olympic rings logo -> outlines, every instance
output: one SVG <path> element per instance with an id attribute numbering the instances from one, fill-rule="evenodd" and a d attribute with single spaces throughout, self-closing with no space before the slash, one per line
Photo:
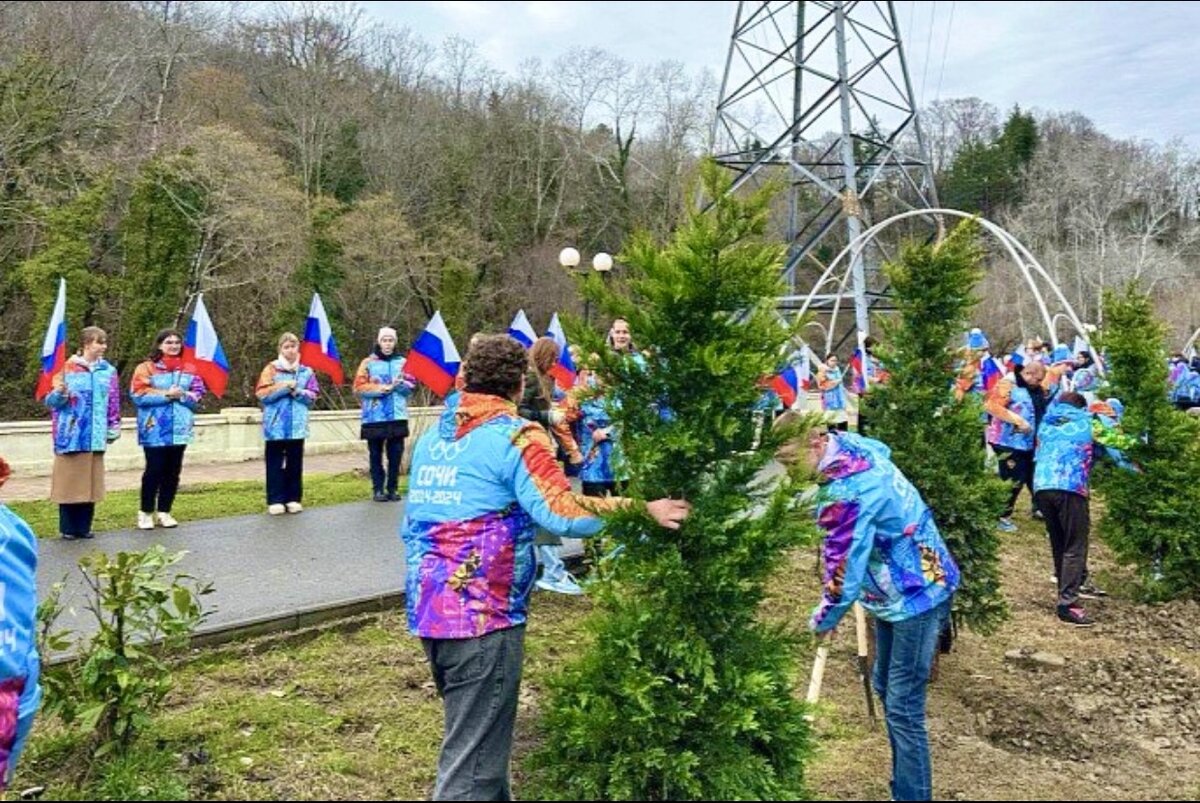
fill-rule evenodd
<path id="1" fill-rule="evenodd" d="M 466 449 L 471 439 L 471 435 L 470 434 L 459 440 L 454 440 L 450 441 L 440 440 L 435 441 L 429 448 L 429 455 L 431 459 L 438 461 L 452 462 L 458 458 Z"/>

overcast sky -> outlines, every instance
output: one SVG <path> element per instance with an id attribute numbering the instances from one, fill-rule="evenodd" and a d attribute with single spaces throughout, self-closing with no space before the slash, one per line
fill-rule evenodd
<path id="1" fill-rule="evenodd" d="M 937 98 L 977 96 L 1004 109 L 1014 106 L 1084 113 L 1109 135 L 1165 141 L 1179 137 L 1200 150 L 1200 60 L 1196 57 L 1200 35 L 1200 2 L 914 2 L 903 0 L 895 4 L 918 102 L 925 104 Z M 714 0 L 710 2 L 370 2 L 360 3 L 371 18 L 406 26 L 433 44 L 453 34 L 475 41 L 493 66 L 513 75 L 522 60 L 536 56 L 547 62 L 570 50 L 596 45 L 639 65 L 667 59 L 683 62 L 694 72 L 708 67 L 719 80 L 722 72 L 737 3 Z"/>

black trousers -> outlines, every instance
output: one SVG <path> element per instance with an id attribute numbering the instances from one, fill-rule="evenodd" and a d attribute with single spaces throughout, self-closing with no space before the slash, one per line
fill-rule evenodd
<path id="1" fill-rule="evenodd" d="M 95 502 L 59 504 L 59 532 L 64 535 L 83 536 L 91 532 L 95 509 Z"/>
<path id="2" fill-rule="evenodd" d="M 1008 518 L 1013 514 L 1016 502 L 1023 487 L 1028 487 L 1032 498 L 1033 493 L 1034 451 L 1010 449 L 1003 447 L 993 446 L 999 465 L 999 478 L 1012 483 L 1012 490 L 1002 517 Z"/>
<path id="3" fill-rule="evenodd" d="M 388 438 L 373 438 L 367 440 L 369 450 L 370 472 L 374 494 L 382 493 L 385 489 L 385 475 L 383 457 L 385 450 L 387 455 L 386 486 L 386 492 L 390 494 L 396 493 L 398 486 L 400 467 L 403 454 L 405 437 L 390 437 Z"/>
<path id="4" fill-rule="evenodd" d="M 148 513 L 161 512 L 170 513 L 178 489 L 184 453 L 187 445 L 144 448 L 146 463 L 141 485 L 141 511 Z"/>
<path id="5" fill-rule="evenodd" d="M 1087 498 L 1071 492 L 1056 490 L 1043 490 L 1036 494 L 1035 501 L 1044 516 L 1051 545 L 1055 570 L 1059 586 L 1059 605 L 1071 605 L 1077 602 L 1080 588 L 1086 579 L 1090 523 L 1089 503 Z"/>
<path id="6" fill-rule="evenodd" d="M 265 445 L 266 491 L 268 505 L 302 501 L 303 481 L 304 439 L 299 439 L 267 441 Z"/>

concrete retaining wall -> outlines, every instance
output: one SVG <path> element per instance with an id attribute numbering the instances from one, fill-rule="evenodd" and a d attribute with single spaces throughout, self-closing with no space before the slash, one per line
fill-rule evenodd
<path id="1" fill-rule="evenodd" d="M 186 452 L 189 465 L 235 462 L 262 458 L 263 440 L 261 432 L 262 413 L 259 408 L 230 407 L 215 414 L 196 415 L 195 439 Z M 25 476 L 44 476 L 50 473 L 53 460 L 50 420 L 0 422 L 0 452 L 18 474 Z M 315 411 L 310 414 L 310 434 L 305 448 L 309 455 L 363 450 L 359 435 L 359 410 Z M 110 470 L 141 469 L 144 464 L 143 452 L 137 444 L 135 418 L 123 418 L 121 428 L 122 436 L 108 448 L 105 467 Z M 406 444 L 406 450 L 436 418 L 442 407 L 409 408 L 410 437 Z"/>

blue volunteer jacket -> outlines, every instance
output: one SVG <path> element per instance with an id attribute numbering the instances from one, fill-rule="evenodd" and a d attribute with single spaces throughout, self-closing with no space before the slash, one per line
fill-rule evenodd
<path id="1" fill-rule="evenodd" d="M 959 585 L 959 570 L 919 493 L 890 460 L 890 449 L 878 441 L 847 433 L 831 434 L 829 446 L 817 469 L 825 478 L 817 497 L 817 522 L 826 532 L 824 543 L 824 583 L 822 599 L 810 618 L 810 627 L 819 632 L 831 630 L 856 600 L 882 621 L 905 621 L 933 609 L 950 598 Z"/>
<path id="2" fill-rule="evenodd" d="M 0 503 L 0 789 L 10 780 L 17 761 L 23 749 L 42 699 L 42 690 L 39 684 L 40 662 L 36 647 L 36 597 L 37 538 L 25 522 L 4 505 Z"/>
<path id="3" fill-rule="evenodd" d="M 263 406 L 263 434 L 266 441 L 304 439 L 308 437 L 309 410 L 319 393 L 319 387 L 314 370 L 301 364 L 293 370 L 277 359 L 264 367 L 256 387 L 256 395 Z M 293 394 L 290 385 L 285 383 L 296 382 L 297 391 Z"/>
<path id="4" fill-rule="evenodd" d="M 52 429 L 55 455 L 87 452 L 105 452 L 108 443 L 118 438 L 120 433 L 119 390 L 117 370 L 103 358 L 91 366 L 78 356 L 73 356 L 66 363 L 62 371 L 53 378 L 53 388 L 43 402 L 52 410 Z"/>
<path id="5" fill-rule="evenodd" d="M 168 368 L 164 362 L 146 360 L 138 366 L 131 381 L 130 396 L 137 409 L 139 446 L 150 448 L 187 445 L 193 441 L 195 412 L 206 391 L 205 385 L 190 363 L 181 363 L 177 369 Z M 165 395 L 175 385 L 184 390 L 183 396 L 173 400 Z"/>

